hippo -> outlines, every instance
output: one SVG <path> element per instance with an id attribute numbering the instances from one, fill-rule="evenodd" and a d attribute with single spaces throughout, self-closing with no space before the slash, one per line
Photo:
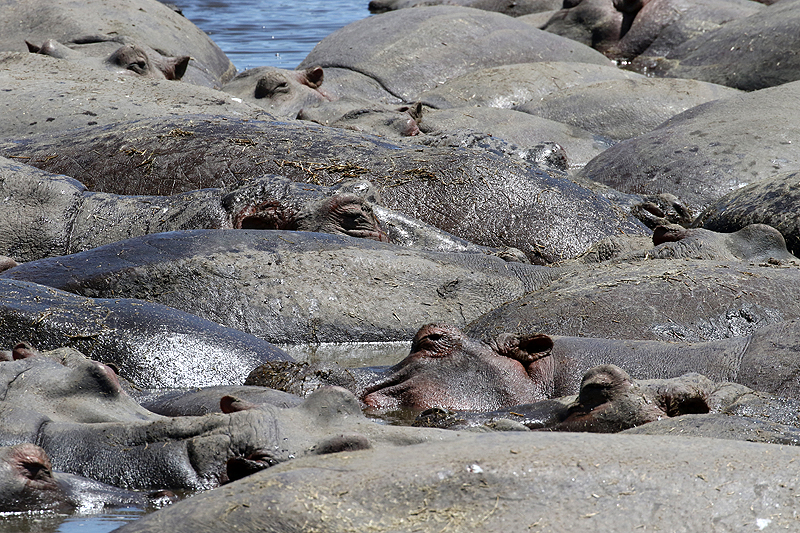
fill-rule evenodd
<path id="1" fill-rule="evenodd" d="M 752 389 L 780 396 L 800 399 L 800 388 L 792 376 L 797 366 L 797 320 L 789 320 L 755 330 L 752 334 L 702 343 L 627 340 L 503 332 L 481 340 L 455 327 L 443 324 L 429 324 L 420 328 L 413 340 L 409 356 L 390 367 L 343 368 L 331 362 L 313 364 L 267 363 L 253 370 L 245 381 L 246 385 L 271 387 L 303 396 L 323 385 L 337 385 L 352 391 L 365 406 L 378 412 L 400 409 L 416 412 L 436 408 L 470 411 L 490 411 L 579 393 L 587 371 L 593 367 L 610 364 L 625 368 L 637 380 L 677 378 L 688 373 L 700 373 L 713 382 L 736 382 Z M 639 412 L 626 404 L 624 412 Z M 653 385 L 655 391 L 666 390 L 660 385 Z"/>
<path id="2" fill-rule="evenodd" d="M 414 105 L 392 106 L 363 98 L 355 97 L 344 97 L 332 102 L 321 102 L 310 107 L 304 108 L 296 115 L 299 120 L 308 120 L 325 126 L 340 127 L 368 133 L 388 138 L 395 142 L 404 138 L 416 136 L 420 133 L 419 123 L 422 118 L 421 104 Z"/>
<path id="3" fill-rule="evenodd" d="M 800 254 L 800 221 L 796 207 L 800 201 L 797 185 L 800 181 L 800 172 L 788 172 L 764 179 L 727 194 L 707 207 L 693 222 L 694 226 L 722 232 L 733 232 L 751 224 L 767 224 L 778 230 L 784 238 L 788 249 L 795 255 Z"/>
<path id="4" fill-rule="evenodd" d="M 148 50 L 138 44 L 123 44 L 118 47 L 113 43 L 114 50 L 102 62 L 110 68 L 120 69 L 145 77 L 157 79 L 180 80 L 186 72 L 190 60 L 190 56 L 170 57 L 165 57 L 154 50 Z M 82 57 L 80 53 L 59 43 L 52 39 L 48 39 L 40 46 L 26 41 L 29 51 L 58 58 L 75 60 Z M 124 38 L 118 41 L 124 43 Z"/>
<path id="5" fill-rule="evenodd" d="M 71 0 L 36 0 L 22 4 L 9 0 L 4 0 L 2 4 L 3 15 L 0 19 L 0 51 L 27 51 L 25 41 L 37 44 L 51 38 L 65 44 L 110 41 L 122 38 L 157 51 L 162 55 L 176 57 L 191 56 L 189 68 L 222 85 L 236 74 L 236 68 L 218 46 L 202 31 L 187 19 L 156 0 L 113 1 L 93 0 L 82 2 Z"/>
<path id="6" fill-rule="evenodd" d="M 657 78 L 634 78 L 603 81 L 574 87 L 549 94 L 538 101 L 530 101 L 514 109 L 583 129 L 597 135 L 616 141 L 632 138 L 648 132 L 675 115 L 706 102 L 737 95 L 740 91 L 724 86 L 692 80 Z"/>
<path id="7" fill-rule="evenodd" d="M 471 8 L 502 13 L 514 17 L 524 16 L 528 14 L 557 9 L 561 4 L 561 0 L 523 0 L 511 2 L 500 0 L 370 0 L 368 7 L 371 13 L 378 13 L 412 7 L 439 5 L 458 5 Z"/>
<path id="8" fill-rule="evenodd" d="M 87 191 L 82 184 L 69 177 L 53 174 L 0 157 L 0 191 L 7 199 L 5 204 L 9 215 L 0 226 L 0 251 L 19 262 L 79 252 L 135 236 L 187 229 L 270 229 L 320 231 L 384 241 L 388 240 L 372 210 L 372 186 L 365 181 L 346 182 L 333 187 L 296 183 L 279 176 L 267 175 L 223 189 L 206 189 L 169 196 L 125 196 Z"/>
<path id="9" fill-rule="evenodd" d="M 109 68 L 108 64 L 96 58 L 67 60 L 36 53 L 20 52 L 0 52 L 1 77 L 4 90 L 0 92 L 0 102 L 6 118 L 0 126 L 0 137 L 17 137 L 25 135 L 98 125 L 102 126 L 137 118 L 174 116 L 189 113 L 217 113 L 254 119 L 271 117 L 264 108 L 233 100 L 233 96 L 208 87 L 141 76 L 121 67 Z M 171 135 L 179 136 L 182 130 L 176 129 Z M 48 105 L 37 105 L 44 100 Z M 134 62 L 136 70 L 141 68 Z"/>
<path id="10" fill-rule="evenodd" d="M 621 37 L 618 42 L 605 50 L 606 55 L 626 64 L 626 68 L 649 74 L 652 70 L 653 58 L 670 55 L 672 51 L 695 39 L 704 40 L 716 30 L 729 24 L 744 20 L 764 9 L 763 4 L 748 0 L 698 0 L 690 2 L 683 0 L 614 0 L 614 7 L 623 13 L 623 23 L 626 27 L 630 20 L 630 26 L 627 30 L 623 29 Z M 694 76 L 674 76 L 679 77 L 694 78 Z M 717 82 L 723 85 L 729 84 Z"/>
<path id="11" fill-rule="evenodd" d="M 310 454 L 318 455 L 377 446 L 399 446 L 428 441 L 455 439 L 458 435 L 443 431 L 381 426 L 365 419 L 352 393 L 333 387 L 320 389 L 295 408 L 283 408 L 262 404 L 256 407 L 227 395 L 220 399 L 223 412 L 200 416 L 164 417 L 145 410 L 123 391 L 113 370 L 70 349 L 64 348 L 43 354 L 22 355 L 11 361 L 0 362 L 4 399 L 0 411 L 0 444 L 5 445 L 20 443 L 38 443 L 51 459 L 53 469 L 79 475 L 126 489 L 143 490 L 180 489 L 199 490 L 211 488 L 258 468 L 266 468 L 295 457 Z"/>
<path id="12" fill-rule="evenodd" d="M 18 158 L 40 169 L 73 177 L 93 191 L 120 194 L 170 194 L 224 185 L 269 173 L 285 176 L 295 181 L 331 185 L 345 178 L 368 179 L 376 188 L 384 206 L 478 245 L 500 249 L 508 247 L 520 249 L 532 263 L 549 263 L 579 255 L 595 242 L 614 234 L 648 234 L 650 229 L 603 197 L 568 179 L 563 173 L 548 173 L 532 163 L 481 149 L 393 144 L 379 138 L 335 128 L 325 128 L 305 121 L 283 122 L 234 119 L 228 116 L 187 115 L 179 118 L 148 119 L 68 133 L 53 133 L 0 142 L 0 154 L 8 158 Z"/>
<path id="13" fill-rule="evenodd" d="M 139 300 L 120 298 L 86 298 L 32 283 L 2 280 L 0 286 L 0 348 L 10 349 L 22 341 L 42 351 L 70 347 L 114 368 L 120 376 L 140 388 L 192 387 L 241 384 L 252 369 L 270 360 L 292 361 L 291 357 L 281 349 L 256 337 L 168 307 Z"/>
<path id="14" fill-rule="evenodd" d="M 299 69 L 319 66 L 325 69 L 332 67 L 358 72 L 378 82 L 389 94 L 406 102 L 414 102 L 422 92 L 433 88 L 450 79 L 478 69 L 516 63 L 562 60 L 604 65 L 612 64 L 602 54 L 568 39 L 533 28 L 529 25 L 502 14 L 455 6 L 431 6 L 387 12 L 354 22 L 336 31 L 321 41 L 299 65 Z"/>
<path id="15" fill-rule="evenodd" d="M 513 302 L 509 302 L 487 313 L 469 324 L 466 332 L 480 337 L 494 335 L 509 328 L 514 332 L 545 331 L 552 334 L 623 339 L 642 339 L 698 342 L 747 335 L 764 326 L 800 316 L 793 294 L 799 274 L 797 261 L 766 260 L 762 262 L 695 260 L 646 259 L 633 261 L 609 261 L 562 278 Z"/>
<path id="16" fill-rule="evenodd" d="M 497 256 L 472 253 L 442 253 L 398 247 L 387 243 L 330 234 L 294 231 L 224 230 L 187 230 L 148 235 L 118 242 L 76 254 L 28 262 L 0 273 L 0 279 L 37 282 L 92 298 L 134 298 L 160 303 L 279 344 L 405 341 L 414 335 L 419 323 L 441 320 L 463 325 L 504 302 L 515 299 L 559 276 L 560 269 L 507 261 Z"/>
<path id="17" fill-rule="evenodd" d="M 468 106 L 494 107 L 512 109 L 517 109 L 529 102 L 534 103 L 547 96 L 576 86 L 587 85 L 602 81 L 624 79 L 641 79 L 642 75 L 620 69 L 612 65 L 602 65 L 569 61 L 538 61 L 531 63 L 512 64 L 478 69 L 450 79 L 436 87 L 425 91 L 419 95 L 418 100 L 424 105 L 439 109 Z"/>
<path id="18" fill-rule="evenodd" d="M 793 104 L 800 96 L 800 81 L 704 103 L 676 115 L 648 133 L 620 142 L 597 156 L 576 173 L 578 177 L 602 183 L 622 192 L 646 194 L 670 193 L 681 199 L 692 212 L 699 213 L 710 204 L 730 192 L 756 181 L 800 168 L 800 157 L 795 139 L 798 128 L 793 111 Z"/>
<path id="19" fill-rule="evenodd" d="M 778 4 L 753 10 L 754 2 L 715 2 L 715 11 L 725 7 L 724 4 L 744 7 L 745 12 L 752 10 L 751 14 L 733 19 L 692 39 L 676 41 L 674 46 L 667 50 L 648 51 L 647 57 L 640 56 L 634 63 L 635 67 L 646 69 L 654 75 L 697 79 L 750 91 L 776 86 L 800 79 L 800 65 L 793 55 L 785 52 L 797 49 L 798 43 L 796 29 L 800 23 L 797 0 L 784 0 Z M 761 34 L 764 38 L 751 41 L 750 35 Z"/>
<path id="20" fill-rule="evenodd" d="M 102 511 L 109 508 L 122 507 L 159 508 L 177 499 L 174 494 L 164 491 L 150 495 L 140 492 L 125 490 L 75 475 L 53 471 L 50 460 L 43 448 L 31 443 L 25 443 L 0 447 L 0 508 L 4 513 L 15 512 L 37 512 L 50 511 L 64 513 L 78 511 L 84 514 Z"/>
<path id="21" fill-rule="evenodd" d="M 546 31 L 571 39 L 591 47 L 603 53 L 610 47 L 618 42 L 623 33 L 623 13 L 617 10 L 611 0 L 574 0 L 565 2 L 563 8 L 556 12 L 541 28 Z"/>
<path id="22" fill-rule="evenodd" d="M 312 67 L 300 70 L 291 71 L 272 67 L 257 67 L 242 72 L 223 86 L 222 90 L 235 96 L 249 103 L 263 107 L 276 117 L 285 118 L 295 118 L 301 110 L 320 102 L 330 101 L 332 97 L 321 86 L 324 79 L 323 69 L 319 67 Z"/>
<path id="23" fill-rule="evenodd" d="M 761 527 L 793 528 L 795 519 L 792 513 L 798 488 L 794 465 L 800 458 L 799 447 L 714 439 L 665 436 L 611 434 L 493 432 L 463 436 L 456 441 L 411 446 L 399 449 L 378 449 L 297 459 L 176 504 L 119 528 L 120 533 L 140 533 L 170 531 L 203 533 L 231 527 L 245 533 L 271 528 L 283 531 L 319 529 L 334 532 L 359 530 L 436 532 L 442 530 L 500 532 L 533 530 L 552 531 L 579 531 L 588 528 L 604 531 L 627 531 L 657 527 L 666 531 L 705 531 L 713 521 L 720 530 L 757 530 Z"/>

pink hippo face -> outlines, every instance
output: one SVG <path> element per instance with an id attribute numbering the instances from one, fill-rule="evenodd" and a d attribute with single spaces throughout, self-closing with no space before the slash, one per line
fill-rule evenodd
<path id="1" fill-rule="evenodd" d="M 286 70 L 273 67 L 257 67 L 242 72 L 224 86 L 223 90 L 247 102 L 264 108 L 278 117 L 293 118 L 305 107 L 309 107 L 323 101 L 330 101 L 331 97 L 320 87 L 324 78 L 323 68 L 319 67 L 314 67 L 298 71 Z"/>
<path id="2" fill-rule="evenodd" d="M 488 411 L 545 399 L 553 388 L 554 370 L 550 353 L 554 344 L 550 337 L 538 334 L 522 336 L 503 334 L 489 344 L 468 337 L 455 327 L 438 324 L 429 324 L 421 328 L 413 339 L 411 352 L 404 360 L 387 370 L 384 377 L 364 391 L 361 398 L 367 406 L 379 409 L 409 408 L 419 410 L 437 407 L 452 409 Z"/>

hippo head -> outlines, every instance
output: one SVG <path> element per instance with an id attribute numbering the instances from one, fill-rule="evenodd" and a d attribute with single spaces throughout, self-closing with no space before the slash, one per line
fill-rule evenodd
<path id="1" fill-rule="evenodd" d="M 0 358 L 0 380 L 6 383 L 5 399 L 10 406 L 15 401 L 20 401 L 32 412 L 37 412 L 54 421 L 67 420 L 73 422 L 90 423 L 116 421 L 145 420 L 153 416 L 136 403 L 122 388 L 116 373 L 112 367 L 90 359 L 70 348 L 62 348 L 42 354 L 27 343 L 19 343 L 9 352 L 2 352 Z M 31 395 L 29 391 L 41 391 L 41 394 Z"/>
<path id="2" fill-rule="evenodd" d="M 294 71 L 270 67 L 259 67 L 243 71 L 224 86 L 223 90 L 248 102 L 264 108 L 278 117 L 293 118 L 305 107 L 311 106 L 322 101 L 328 101 L 332 98 L 320 87 L 323 81 L 324 76 L 322 67 L 314 67 L 298 71 Z"/>
<path id="3" fill-rule="evenodd" d="M 189 56 L 171 57 L 152 57 L 142 48 L 136 45 L 125 44 L 115 51 L 106 59 L 107 64 L 127 70 L 144 77 L 157 78 L 171 80 L 180 80 L 186 72 L 190 58 Z"/>
<path id="4" fill-rule="evenodd" d="M 106 67 L 128 71 L 140 76 L 157 79 L 178 80 L 182 78 L 186 71 L 190 60 L 189 56 L 170 57 L 161 55 L 154 51 L 148 51 L 136 44 L 125 43 L 120 46 L 118 40 L 112 37 L 102 37 L 95 36 L 78 41 L 83 45 L 101 42 L 117 48 L 102 61 Z M 40 47 L 26 41 L 29 52 L 45 55 L 61 59 L 86 60 L 94 57 L 71 48 L 52 39 L 48 39 Z"/>
<path id="5" fill-rule="evenodd" d="M 419 330 L 413 340 L 410 354 L 401 362 L 387 370 L 379 380 L 367 387 L 361 396 L 363 402 L 372 408 L 387 409 L 403 407 L 419 410 L 437 407 L 450 409 L 489 410 L 545 399 L 553 389 L 554 373 L 551 351 L 554 343 L 550 337 L 536 334 L 523 336 L 502 334 L 489 344 L 468 337 L 455 327 L 430 323 Z"/>
<path id="6" fill-rule="evenodd" d="M 708 400 L 715 388 L 715 384 L 700 374 L 690 374 L 670 379 L 635 381 L 622 369 L 614 365 L 601 365 L 588 370 L 582 380 L 579 396 L 570 407 L 566 418 L 554 429 L 564 431 L 617 432 L 664 418 L 688 414 L 701 414 L 710 412 Z"/>
<path id="7" fill-rule="evenodd" d="M 33 444 L 27 443 L 6 447 L 0 447 L 0 507 L 4 511 L 50 510 L 67 507 L 66 496 L 53 474 L 50 459 L 42 448 Z"/>

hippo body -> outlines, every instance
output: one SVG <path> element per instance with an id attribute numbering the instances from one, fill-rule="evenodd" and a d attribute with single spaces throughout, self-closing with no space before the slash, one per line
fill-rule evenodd
<path id="1" fill-rule="evenodd" d="M 796 140 L 798 125 L 793 109 L 800 96 L 800 81 L 702 104 L 677 115 L 650 132 L 619 143 L 599 155 L 579 171 L 579 176 L 603 183 L 621 192 L 647 194 L 670 193 L 678 197 L 695 213 L 699 213 L 708 205 L 728 193 L 756 181 L 800 168 L 800 154 Z"/>
<path id="2" fill-rule="evenodd" d="M 0 315 L 2 348 L 10 348 L 23 340 L 44 351 L 66 346 L 79 350 L 94 359 L 115 366 L 122 377 L 142 388 L 203 386 L 240 384 L 252 369 L 269 360 L 292 360 L 285 352 L 263 340 L 180 311 L 144 301 L 119 298 L 108 299 L 86 298 L 31 283 L 2 280 L 0 284 Z"/>
<path id="3" fill-rule="evenodd" d="M 676 261 L 655 259 L 632 263 L 612 263 L 562 278 L 541 291 L 536 291 L 487 313 L 469 325 L 468 333 L 479 336 L 492 335 L 510 326 L 515 331 L 545 331 L 552 334 L 631 339 L 675 340 L 696 342 L 745 335 L 762 326 L 800 316 L 800 310 L 792 293 L 800 276 L 798 265 L 742 262 L 690 260 Z"/>
<path id="4" fill-rule="evenodd" d="M 537 116 L 581 128 L 594 134 L 618 141 L 634 137 L 648 132 L 675 115 L 706 102 L 740 94 L 737 90 L 719 85 L 690 80 L 655 78 L 636 78 L 624 80 L 612 80 L 574 87 L 545 96 L 538 102 L 529 102 L 515 109 Z"/>
<path id="5" fill-rule="evenodd" d="M 576 531 L 587 528 L 587 520 L 599 530 L 620 532 L 655 526 L 665 530 L 704 531 L 713 520 L 721 530 L 758 529 L 757 523 L 793 528 L 794 517 L 784 509 L 793 507 L 797 485 L 793 464 L 800 459 L 800 448 L 724 440 L 638 435 L 601 435 L 550 433 L 489 433 L 462 437 L 458 441 L 388 450 L 374 450 L 293 461 L 155 513 L 120 529 L 122 533 L 173 531 L 209 532 L 234 525 L 242 532 L 256 532 L 266 524 L 281 524 L 285 530 L 318 528 L 330 531 L 375 529 L 434 532 L 451 523 L 460 530 L 494 532 L 523 531 L 532 524 L 544 531 Z M 726 490 L 724 499 L 718 491 Z"/>
<path id="6" fill-rule="evenodd" d="M 25 40 L 37 44 L 49 39 L 54 39 L 62 43 L 77 43 L 124 37 L 169 56 L 192 56 L 191 68 L 196 68 L 215 78 L 220 84 L 235 76 L 236 69 L 224 53 L 207 35 L 188 20 L 165 5 L 155 0 L 115 0 L 111 1 L 37 0 L 22 4 L 11 0 L 1 3 L 3 16 L 0 20 L 0 50 L 13 51 L 26 51 Z"/>
<path id="7" fill-rule="evenodd" d="M 782 234 L 786 241 L 787 248 L 796 255 L 800 252 L 800 215 L 797 209 L 800 202 L 800 189 L 796 186 L 800 180 L 800 172 L 789 172 L 764 179 L 732 192 L 709 205 L 704 212 L 699 215 L 693 224 L 694 226 L 722 232 L 734 232 L 750 224 L 767 224 L 777 229 Z"/>
<path id="8" fill-rule="evenodd" d="M 571 61 L 609 65 L 607 58 L 589 47 L 537 29 L 502 14 L 454 6 L 432 6 L 388 12 L 351 23 L 323 39 L 298 66 L 302 69 L 316 66 L 344 68 L 361 73 L 379 82 L 390 94 L 407 102 L 414 101 L 419 94 L 434 87 L 447 80 L 481 68 L 538 61 Z"/>
<path id="9" fill-rule="evenodd" d="M 396 247 L 385 243 L 320 233 L 246 230 L 197 230 L 157 234 L 131 239 L 73 255 L 30 262 L 3 272 L 6 279 L 35 281 L 94 298 L 113 297 L 138 298 L 167 305 L 274 342 L 288 343 L 408 340 L 420 324 L 436 319 L 462 324 L 508 300 L 519 296 L 560 274 L 558 269 L 506 262 L 497 257 L 480 254 L 437 253 Z"/>
<path id="10" fill-rule="evenodd" d="M 661 53 L 642 61 L 642 66 L 647 68 L 655 75 L 698 79 L 750 91 L 780 85 L 800 79 L 800 62 L 787 50 L 796 50 L 798 45 L 798 28 L 800 24 L 799 2 L 783 0 L 779 5 L 770 5 L 745 17 L 732 20 L 709 32 L 679 44 L 667 53 Z M 751 41 L 751 36 L 756 34 L 765 36 Z"/>
<path id="11" fill-rule="evenodd" d="M 457 5 L 501 13 L 515 17 L 556 9 L 561 5 L 561 0 L 524 0 L 512 2 L 501 0 L 377 0 L 370 0 L 369 5 L 370 12 L 377 13 L 413 7 L 439 5 Z"/>
<path id="12" fill-rule="evenodd" d="M 424 92 L 418 97 L 419 101 L 428 106 L 440 109 L 469 106 L 496 107 L 501 108 L 516 109 L 530 102 L 534 103 L 547 96 L 577 86 L 588 85 L 601 81 L 624 79 L 641 79 L 642 75 L 619 69 L 610 65 L 603 65 L 566 61 L 538 61 L 533 63 L 512 64 L 479 69 L 451 79 L 441 85 Z"/>
<path id="13" fill-rule="evenodd" d="M 39 168 L 77 178 L 91 191 L 121 194 L 171 194 L 211 187 L 222 187 L 271 172 L 298 181 L 331 185 L 345 178 L 369 179 L 376 187 L 384 206 L 479 245 L 495 248 L 513 247 L 522 251 L 532 262 L 545 263 L 576 256 L 607 235 L 622 233 L 645 234 L 650 232 L 632 216 L 627 216 L 607 200 L 556 173 L 549 174 L 527 162 L 473 148 L 399 146 L 371 136 L 299 122 L 283 123 L 239 120 L 216 116 L 187 116 L 180 119 L 155 119 L 119 124 L 114 127 L 82 131 L 80 135 L 61 133 L 29 137 L 0 143 L 0 152 L 6 157 L 22 157 Z"/>

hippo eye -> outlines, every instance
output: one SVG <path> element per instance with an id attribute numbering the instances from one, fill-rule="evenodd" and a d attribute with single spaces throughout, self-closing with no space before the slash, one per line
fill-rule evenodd
<path id="1" fill-rule="evenodd" d="M 141 60 L 127 65 L 127 69 L 132 71 L 138 74 L 143 75 L 147 72 L 147 65 L 145 61 Z"/>
<path id="2" fill-rule="evenodd" d="M 279 93 L 289 93 L 289 86 L 288 82 L 283 82 L 277 83 L 271 86 L 269 84 L 265 79 L 260 79 L 255 88 L 254 96 L 258 99 L 270 97 Z"/>

